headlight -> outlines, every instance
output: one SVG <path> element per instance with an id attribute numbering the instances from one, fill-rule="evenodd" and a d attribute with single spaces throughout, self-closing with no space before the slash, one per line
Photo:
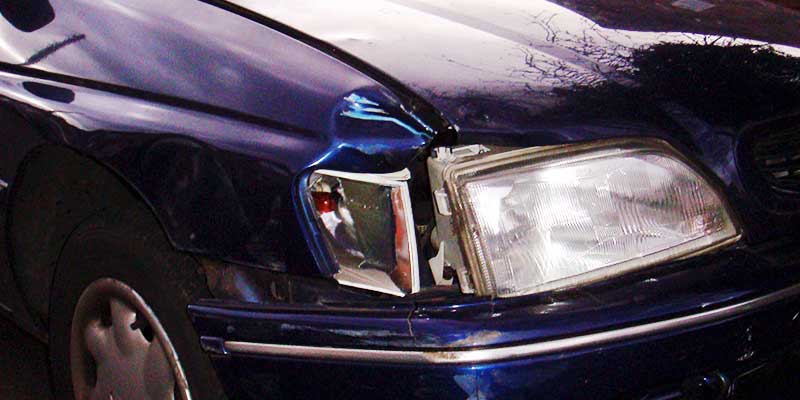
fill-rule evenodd
<path id="1" fill-rule="evenodd" d="M 703 252 L 737 240 L 739 233 L 723 196 L 708 180 L 671 146 L 656 140 L 617 140 L 596 143 L 516 150 L 447 164 L 442 174 L 455 223 L 454 228 L 460 239 L 467 265 L 480 294 L 512 296 L 583 284 L 654 264 Z"/>
<path id="2" fill-rule="evenodd" d="M 334 276 L 338 283 L 400 296 L 419 290 L 419 282 L 416 244 L 409 190 L 406 182 L 410 177 L 408 170 L 393 174 L 363 174 L 324 170 L 319 170 L 310 175 L 307 200 L 312 206 L 316 224 L 330 256 L 339 270 Z"/>

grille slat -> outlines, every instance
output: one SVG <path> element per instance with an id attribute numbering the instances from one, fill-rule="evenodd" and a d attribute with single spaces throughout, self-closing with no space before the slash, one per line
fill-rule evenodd
<path id="1" fill-rule="evenodd" d="M 755 164 L 769 182 L 778 188 L 795 191 L 800 191 L 800 126 L 797 126 L 776 131 L 771 133 L 759 135 L 754 142 L 753 153 Z"/>

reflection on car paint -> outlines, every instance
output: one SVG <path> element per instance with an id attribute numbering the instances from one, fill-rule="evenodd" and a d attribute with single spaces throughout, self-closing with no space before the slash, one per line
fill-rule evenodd
<path id="1" fill-rule="evenodd" d="M 784 14 L 787 24 L 702 24 L 676 10 L 613 8 L 604 1 L 463 1 L 453 5 L 428 0 L 344 1 L 298 11 L 305 1 L 237 2 L 275 20 L 226 12 L 215 2 L 137 0 L 124 2 L 36 0 L 15 8 L 0 2 L 0 107 L 37 123 L 40 142 L 67 146 L 113 169 L 152 207 L 176 248 L 207 258 L 204 268 L 214 298 L 201 301 L 191 310 L 197 331 L 205 337 L 281 344 L 377 348 L 452 348 L 533 342 L 694 313 L 773 291 L 798 280 L 796 243 L 783 239 L 797 237 L 800 220 L 796 198 L 781 198 L 781 208 L 755 172 L 740 165 L 749 138 L 777 121 L 793 124 L 800 109 L 800 55 L 795 14 Z M 376 173 L 408 168 L 420 177 L 419 155 L 457 124 L 456 142 L 522 147 L 619 137 L 655 136 L 669 141 L 713 172 L 745 222 L 747 237 L 741 247 L 571 291 L 515 299 L 463 298 L 445 290 L 396 302 L 331 284 L 308 250 L 312 238 L 304 233 L 295 189 L 310 170 L 320 167 Z M 724 367 L 736 372 L 785 344 L 796 331 L 797 304 L 787 302 L 778 309 L 694 331 L 529 360 L 484 365 L 437 368 L 360 365 L 252 358 L 217 358 L 219 370 L 244 398 L 260 398 L 258 390 L 330 394 L 341 376 L 361 376 L 360 395 L 376 397 L 391 389 L 408 397 L 446 398 L 581 395 L 618 398 L 663 382 L 683 379 L 687 368 Z M 16 169 L 2 164 L 1 175 L 12 184 Z M 437 114 L 418 108 L 427 102 L 437 107 Z M 779 330 L 787 335 L 773 338 L 763 331 Z M 658 377 L 644 372 L 658 363 Z M 709 13 L 737 5 L 717 4 Z M 311 38 L 337 46 L 334 52 Z M 278 23 L 302 30 L 297 35 Z"/>

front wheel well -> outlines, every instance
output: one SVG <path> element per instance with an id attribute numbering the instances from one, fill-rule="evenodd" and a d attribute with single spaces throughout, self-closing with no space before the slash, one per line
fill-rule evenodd
<path id="1" fill-rule="evenodd" d="M 22 163 L 12 186 L 7 213 L 8 245 L 12 269 L 23 296 L 34 318 L 45 327 L 48 317 L 51 287 L 56 266 L 64 244 L 73 230 L 85 220 L 98 213 L 120 208 L 137 209 L 142 218 L 156 219 L 155 215 L 143 199 L 120 177 L 108 167 L 93 159 L 66 147 L 58 145 L 43 145 L 31 151 Z"/>

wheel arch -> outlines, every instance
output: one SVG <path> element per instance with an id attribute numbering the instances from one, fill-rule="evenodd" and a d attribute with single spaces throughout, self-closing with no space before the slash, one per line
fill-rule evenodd
<path id="1" fill-rule="evenodd" d="M 99 213 L 134 208 L 145 218 L 153 220 L 172 249 L 193 253 L 202 253 L 176 244 L 164 219 L 165 214 L 175 215 L 173 211 L 164 209 L 165 198 L 157 198 L 158 208 L 151 201 L 153 196 L 172 196 L 172 201 L 168 206 L 178 207 L 182 198 L 171 193 L 158 192 L 159 187 L 176 187 L 186 174 L 169 172 L 179 170 L 188 161 L 193 163 L 195 172 L 201 171 L 203 187 L 220 186 L 219 175 L 206 172 L 222 170 L 201 144 L 181 138 L 158 138 L 147 146 L 149 156 L 141 157 L 139 174 L 146 176 L 155 175 L 153 169 L 158 168 L 162 172 L 158 185 L 142 188 L 112 166 L 90 155 L 62 144 L 45 143 L 34 148 L 23 158 L 10 189 L 7 214 L 8 253 L 14 277 L 31 314 L 42 326 L 46 326 L 52 285 L 61 251 L 73 230 L 87 219 Z M 192 204 L 204 210 L 219 198 L 206 197 L 207 204 Z M 204 194 L 209 191 L 192 185 L 187 192 Z M 231 194 L 223 192 L 219 197 Z M 173 225 L 182 221 L 171 221 Z"/>
<path id="2" fill-rule="evenodd" d="M 151 218 L 157 222 L 167 241 L 175 247 L 158 213 L 141 191 L 114 168 L 89 155 L 64 145 L 47 143 L 35 147 L 24 156 L 10 189 L 7 214 L 7 244 L 11 268 L 25 302 L 34 319 L 45 327 L 49 310 L 50 294 L 60 253 L 71 232 L 85 220 L 98 213 L 113 208 L 135 208 L 145 218 Z"/>

